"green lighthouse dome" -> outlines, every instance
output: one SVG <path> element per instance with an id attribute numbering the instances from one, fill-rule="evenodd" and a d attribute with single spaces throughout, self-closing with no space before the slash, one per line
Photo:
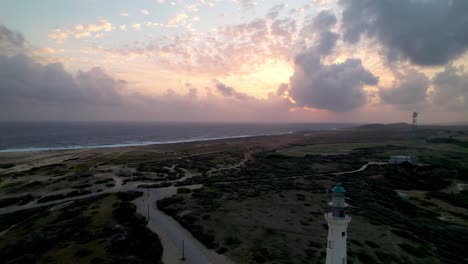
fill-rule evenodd
<path id="1" fill-rule="evenodd" d="M 346 191 L 342 185 L 341 183 L 337 183 L 335 187 L 331 190 L 335 193 L 345 193 Z"/>

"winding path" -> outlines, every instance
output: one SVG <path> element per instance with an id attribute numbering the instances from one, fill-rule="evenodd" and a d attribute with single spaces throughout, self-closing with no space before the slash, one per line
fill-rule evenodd
<path id="1" fill-rule="evenodd" d="M 105 190 L 101 192 L 57 200 L 44 203 L 37 203 L 37 201 L 21 206 L 14 206 L 0 209 L 0 215 L 28 209 L 35 208 L 92 197 L 104 194 L 115 193 L 122 191 L 144 191 L 144 196 L 137 198 L 134 202 L 137 207 L 137 212 L 146 217 L 148 221 L 148 228 L 157 234 L 160 238 L 164 249 L 163 254 L 163 260 L 165 263 L 176 264 L 188 263 L 193 264 L 232 264 L 233 262 L 223 255 L 218 254 L 213 251 L 208 249 L 175 220 L 171 217 L 158 210 L 155 203 L 156 201 L 176 194 L 178 188 L 173 186 L 164 188 L 142 190 L 134 186 L 123 186 L 121 177 L 114 175 L 112 177 L 115 183 L 114 187 Z M 369 165 L 383 165 L 388 163 L 380 162 L 370 162 L 357 169 L 357 170 L 333 173 L 333 175 L 339 175 L 350 174 L 366 170 Z M 237 167 L 242 165 L 250 159 L 250 154 L 246 154 L 245 158 L 240 163 L 230 166 L 229 168 Z M 201 188 L 203 184 L 191 184 L 183 187 L 194 189 Z M 186 170 L 186 176 L 174 182 L 179 181 L 195 175 Z M 312 175 L 295 175 L 297 176 L 281 177 L 282 178 L 294 178 L 307 177 Z M 182 240 L 184 243 L 185 261 L 181 261 L 182 253 Z M 12 227 L 0 232 L 0 236 L 6 234 Z M 241 180 L 244 181 L 253 181 L 251 180 Z M 229 184 L 229 181 L 224 182 Z"/>

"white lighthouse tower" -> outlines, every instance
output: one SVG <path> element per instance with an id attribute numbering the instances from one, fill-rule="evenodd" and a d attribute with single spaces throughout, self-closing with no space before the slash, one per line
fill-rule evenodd
<path id="1" fill-rule="evenodd" d="M 324 215 L 328 225 L 328 234 L 327 251 L 326 264 L 347 264 L 347 227 L 352 218 L 346 213 L 347 204 L 345 202 L 345 190 L 339 182 L 335 186 L 332 190 L 332 202 L 329 203 L 331 209 Z"/>

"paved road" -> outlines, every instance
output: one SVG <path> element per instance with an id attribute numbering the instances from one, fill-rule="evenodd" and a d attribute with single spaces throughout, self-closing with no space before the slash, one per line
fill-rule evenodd
<path id="1" fill-rule="evenodd" d="M 148 226 L 151 230 L 159 235 L 164 246 L 163 261 L 166 263 L 176 264 L 180 263 L 201 264 L 216 264 L 233 263 L 224 256 L 217 254 L 213 251 L 208 249 L 196 239 L 184 228 L 176 221 L 171 217 L 158 210 L 155 204 L 155 201 L 171 196 L 176 193 L 176 188 L 170 187 L 161 189 L 151 189 L 147 191 L 144 196 L 135 200 L 139 213 L 145 216 L 149 221 Z M 184 243 L 185 261 L 181 261 L 182 251 L 182 240 Z M 190 188 L 198 188 L 202 185 L 195 185 Z"/>
<path id="2" fill-rule="evenodd" d="M 369 165 L 386 165 L 389 163 L 385 162 L 367 162 L 369 163 L 365 164 L 358 169 L 356 170 L 341 172 L 331 173 L 334 175 L 341 175 L 350 174 L 363 171 L 366 170 Z"/>

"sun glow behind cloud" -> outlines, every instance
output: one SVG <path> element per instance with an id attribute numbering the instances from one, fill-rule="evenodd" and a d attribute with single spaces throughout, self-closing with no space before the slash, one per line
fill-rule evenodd
<path id="1" fill-rule="evenodd" d="M 281 83 L 287 83 L 294 70 L 290 62 L 279 59 L 272 59 L 267 60 L 263 63 L 254 65 L 244 66 L 249 68 L 242 72 L 246 72 L 243 74 L 230 76 L 224 80 L 232 84 L 242 91 L 259 98 L 265 98 L 269 92 L 275 92 Z"/>

